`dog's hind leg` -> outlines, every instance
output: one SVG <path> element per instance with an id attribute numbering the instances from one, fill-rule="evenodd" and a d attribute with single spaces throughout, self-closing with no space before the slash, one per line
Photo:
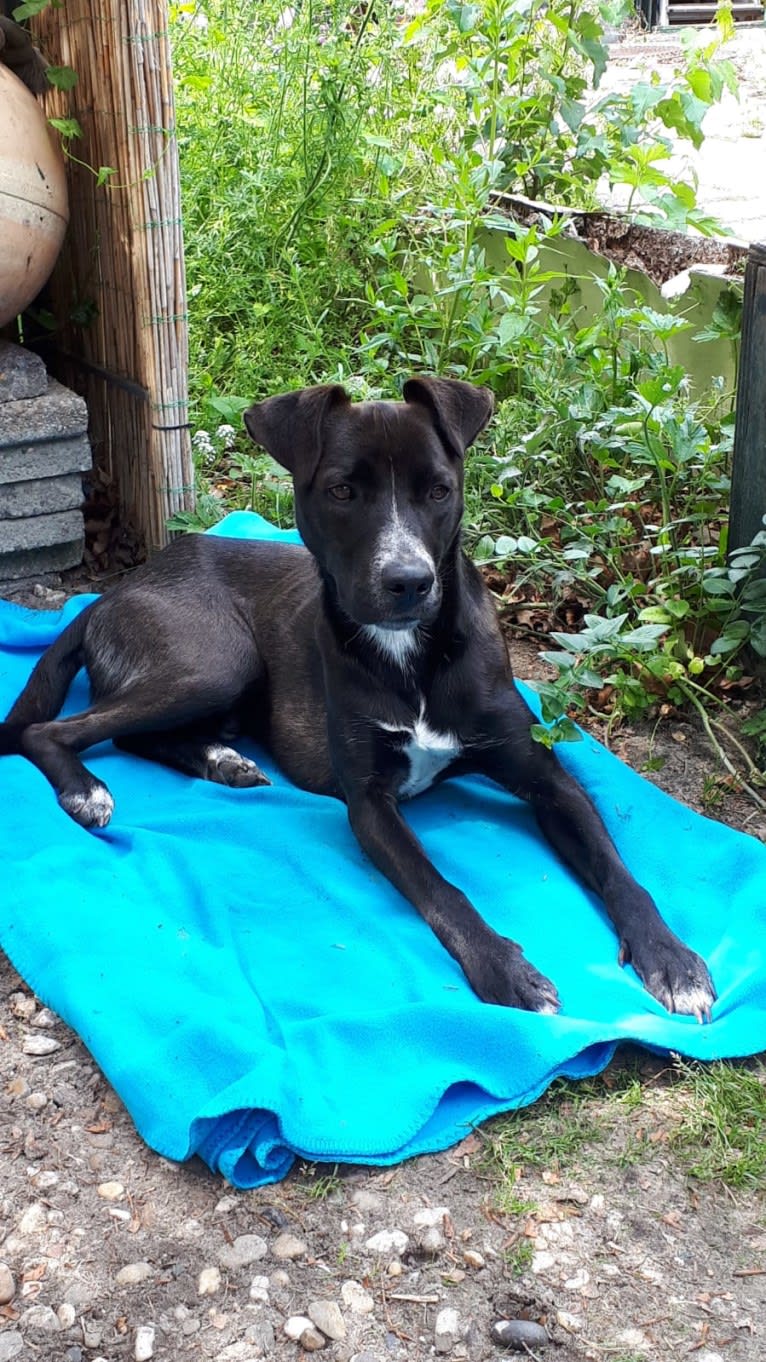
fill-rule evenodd
<path id="1" fill-rule="evenodd" d="M 113 739 L 116 747 L 146 759 L 164 764 L 185 774 L 232 787 L 247 788 L 271 784 L 269 779 L 256 763 L 240 754 L 235 748 L 221 741 L 219 735 L 212 732 L 172 731 L 135 734 Z"/>
<path id="2" fill-rule="evenodd" d="M 190 721 L 230 710 L 232 694 L 214 694 L 211 689 L 197 696 L 187 694 L 181 698 L 171 698 L 156 678 L 151 684 L 138 684 L 117 695 L 102 698 L 81 714 L 47 722 L 30 724 L 22 733 L 19 745 L 21 753 L 45 775 L 55 790 L 61 807 L 83 827 L 106 826 L 113 812 L 113 799 L 107 787 L 87 770 L 76 754 L 102 740 L 152 734 L 189 726 Z"/>

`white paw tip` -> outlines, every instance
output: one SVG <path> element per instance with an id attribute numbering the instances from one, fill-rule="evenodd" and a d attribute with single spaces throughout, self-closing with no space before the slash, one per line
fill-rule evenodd
<path id="1" fill-rule="evenodd" d="M 98 786 L 85 795 L 81 794 L 63 795 L 59 797 L 59 804 L 74 820 L 84 827 L 105 827 L 113 814 L 114 800 L 105 786 Z"/>

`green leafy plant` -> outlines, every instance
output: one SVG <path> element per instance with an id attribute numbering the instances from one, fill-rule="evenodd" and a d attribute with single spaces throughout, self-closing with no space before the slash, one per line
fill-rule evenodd
<path id="1" fill-rule="evenodd" d="M 675 360 L 677 337 L 690 326 L 684 315 L 661 313 L 631 292 L 616 267 L 600 283 L 602 308 L 589 321 L 579 309 L 579 280 L 568 277 L 553 253 L 565 221 L 554 208 L 520 223 L 507 214 L 504 196 L 515 191 L 574 207 L 595 207 L 599 185 L 609 182 L 639 219 L 709 230 L 690 184 L 667 169 L 672 140 L 699 146 L 704 112 L 735 80 L 721 49 L 727 27 L 686 39 L 676 73 L 621 93 L 601 89 L 608 60 L 603 11 L 590 3 L 430 0 L 409 20 L 400 7 L 314 0 L 292 11 L 268 0 L 256 8 L 212 3 L 172 5 L 191 319 L 193 410 L 202 429 L 239 422 L 238 404 L 299 383 L 341 381 L 359 396 L 392 396 L 406 371 L 421 369 L 490 383 L 500 401 L 493 432 L 472 451 L 466 466 L 467 544 L 523 600 L 576 598 L 585 628 L 556 631 L 558 681 L 542 689 L 543 721 L 534 734 L 546 744 L 578 736 L 573 719 L 595 703 L 613 720 L 687 703 L 709 708 L 717 689 L 741 675 L 746 648 L 760 649 L 763 630 L 758 565 L 744 557 L 727 565 L 726 531 L 733 402 L 721 385 L 691 401 L 685 372 Z M 288 488 L 271 462 L 238 439 L 232 447 L 197 452 L 197 474 L 206 505 L 253 506 L 283 521 L 291 512 Z M 739 299 L 731 289 L 698 339 L 738 341 Z M 501 236 L 503 263 L 489 246 L 488 226 Z"/>

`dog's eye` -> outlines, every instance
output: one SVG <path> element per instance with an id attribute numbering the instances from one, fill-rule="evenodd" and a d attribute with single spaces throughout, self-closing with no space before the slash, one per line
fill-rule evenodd
<path id="1" fill-rule="evenodd" d="M 341 483 L 331 487 L 328 490 L 330 496 L 339 501 L 347 501 L 351 499 L 353 494 L 351 486 L 345 483 Z"/>
<path id="2" fill-rule="evenodd" d="M 449 496 L 450 490 L 448 486 L 441 484 L 437 484 L 432 487 L 430 494 L 431 498 L 439 501 L 444 499 Z"/>

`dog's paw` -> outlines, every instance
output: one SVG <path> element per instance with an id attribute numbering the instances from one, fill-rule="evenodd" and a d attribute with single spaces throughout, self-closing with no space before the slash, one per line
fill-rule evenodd
<path id="1" fill-rule="evenodd" d="M 469 965 L 463 964 L 464 970 L 474 990 L 482 1001 L 508 1007 L 552 1015 L 558 1012 L 561 1003 L 554 985 L 527 960 L 518 944 L 502 936 L 494 936 L 480 956 Z"/>
<path id="2" fill-rule="evenodd" d="M 670 1013 L 694 1016 L 700 1022 L 710 1021 L 712 1007 L 717 995 L 707 967 L 701 957 L 685 945 L 670 931 L 660 937 L 632 943 L 623 940 L 620 949 L 620 964 L 631 963 L 647 989 Z"/>
<path id="3" fill-rule="evenodd" d="M 207 762 L 206 779 L 232 787 L 245 788 L 267 785 L 271 783 L 256 763 L 244 757 L 233 748 L 220 744 L 212 744 L 206 751 Z"/>
<path id="4" fill-rule="evenodd" d="M 58 801 L 63 810 L 77 823 L 86 829 L 106 826 L 110 821 L 114 807 L 114 801 L 107 787 L 100 782 L 94 782 L 90 788 L 69 792 L 63 792 L 58 796 Z"/>

